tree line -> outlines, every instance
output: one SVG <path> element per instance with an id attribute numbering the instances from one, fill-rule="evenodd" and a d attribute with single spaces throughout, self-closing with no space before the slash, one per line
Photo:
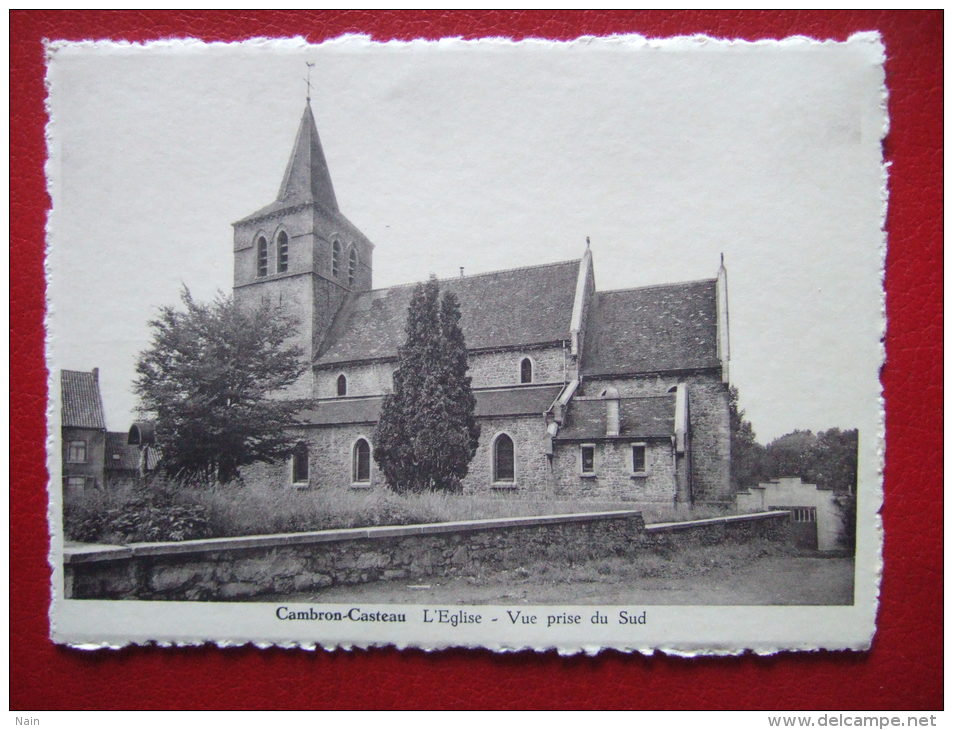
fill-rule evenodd
<path id="1" fill-rule="evenodd" d="M 852 494 L 856 491 L 858 430 L 833 428 L 815 433 L 809 430 L 795 430 L 779 437 L 765 445 L 758 442 L 754 430 L 739 405 L 739 392 L 733 385 L 729 390 L 729 401 L 731 440 L 731 479 L 735 490 L 757 485 L 762 481 L 783 476 L 801 477 L 803 481 L 844 494 Z"/>

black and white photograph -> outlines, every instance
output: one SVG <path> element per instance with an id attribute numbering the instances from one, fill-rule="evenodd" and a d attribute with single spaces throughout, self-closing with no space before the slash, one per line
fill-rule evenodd
<path id="1" fill-rule="evenodd" d="M 196 41 L 48 43 L 48 364 L 50 382 L 48 453 L 54 641 L 86 648 L 147 642 L 444 648 L 674 651 L 684 653 L 866 648 L 874 636 L 881 557 L 883 297 L 887 179 L 880 144 L 888 130 L 882 44 L 874 32 L 842 42 L 611 38 L 554 41 L 454 40 L 377 43 L 355 35 L 312 46 L 297 38 L 211 44 Z"/>

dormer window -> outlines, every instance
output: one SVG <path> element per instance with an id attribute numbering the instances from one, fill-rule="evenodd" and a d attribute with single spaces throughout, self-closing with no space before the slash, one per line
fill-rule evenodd
<path id="1" fill-rule="evenodd" d="M 332 243 L 332 260 L 331 269 L 332 277 L 336 278 L 339 276 L 340 272 L 341 245 L 339 241 L 335 239 Z"/>
<path id="2" fill-rule="evenodd" d="M 285 273 L 288 269 L 288 234 L 284 231 L 280 231 L 277 237 L 277 273 Z"/>
<path id="3" fill-rule="evenodd" d="M 353 286 L 356 276 L 357 270 L 358 258 L 356 249 L 352 247 L 349 252 L 348 263 L 348 286 Z"/>
<path id="4" fill-rule="evenodd" d="M 257 277 L 263 277 L 268 275 L 268 246 L 267 241 L 263 235 L 257 239 Z"/>
<path id="5" fill-rule="evenodd" d="M 347 395 L 347 378 L 343 373 L 338 376 L 336 383 L 336 390 L 339 397 Z"/>
<path id="6" fill-rule="evenodd" d="M 528 357 L 526 357 L 521 360 L 520 367 L 520 383 L 533 383 L 533 365 L 532 360 Z"/>

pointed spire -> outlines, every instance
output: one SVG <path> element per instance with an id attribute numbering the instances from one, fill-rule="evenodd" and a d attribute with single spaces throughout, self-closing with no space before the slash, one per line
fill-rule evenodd
<path id="1" fill-rule="evenodd" d="M 338 206 L 326 160 L 324 155 L 310 103 L 307 102 L 299 127 L 291 157 L 287 166 L 278 196 L 278 201 L 285 203 L 314 202 L 330 212 L 339 212 Z"/>

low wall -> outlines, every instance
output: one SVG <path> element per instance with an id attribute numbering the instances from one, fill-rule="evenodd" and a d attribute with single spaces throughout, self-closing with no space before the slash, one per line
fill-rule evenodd
<path id="1" fill-rule="evenodd" d="M 784 509 L 753 514 L 732 515 L 678 522 L 652 524 L 645 527 L 642 539 L 643 543 L 657 546 L 680 547 L 687 545 L 714 545 L 729 542 L 748 542 L 755 539 L 764 539 L 791 544 L 790 513 Z"/>
<path id="2" fill-rule="evenodd" d="M 94 545 L 72 546 L 64 549 L 65 595 L 69 598 L 197 600 L 235 600 L 265 594 L 305 592 L 328 586 L 365 583 L 378 580 L 409 579 L 456 575 L 482 568 L 509 569 L 536 560 L 583 560 L 613 556 L 636 556 L 640 549 L 664 540 L 714 542 L 733 536 L 742 540 L 757 536 L 786 540 L 787 511 L 645 527 L 640 511 L 609 512 L 497 519 L 258 536 L 112 546 Z"/>

